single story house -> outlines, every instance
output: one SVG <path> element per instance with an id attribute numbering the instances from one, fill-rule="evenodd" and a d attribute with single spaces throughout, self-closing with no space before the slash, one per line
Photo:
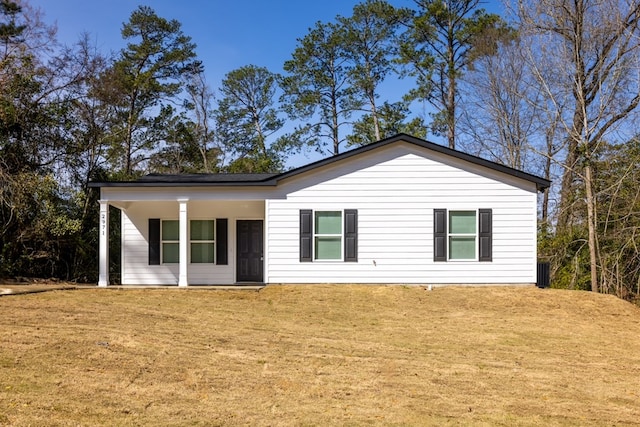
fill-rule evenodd
<path id="1" fill-rule="evenodd" d="M 109 205 L 121 209 L 121 285 L 175 285 L 347 283 L 380 284 L 513 284 L 530 285 L 536 281 L 537 194 L 551 185 L 548 180 L 411 136 L 400 134 L 377 142 L 279 174 L 221 174 L 147 175 L 135 181 L 121 182 L 93 182 L 90 186 L 100 188 L 99 287 L 109 284 Z"/>

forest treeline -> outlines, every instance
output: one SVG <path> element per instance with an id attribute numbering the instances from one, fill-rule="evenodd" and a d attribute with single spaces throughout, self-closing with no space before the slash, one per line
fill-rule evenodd
<path id="1" fill-rule="evenodd" d="M 132 179 L 150 173 L 278 172 L 294 154 L 316 149 L 325 157 L 402 132 L 424 138 L 439 137 L 450 147 L 550 179 L 555 184 L 539 198 L 539 257 L 551 263 L 552 286 L 616 294 L 621 299 L 637 299 L 640 293 L 640 141 L 636 134 L 640 97 L 640 3 L 635 0 L 513 0 L 506 3 L 504 16 L 485 11 L 480 0 L 415 0 L 411 8 L 395 7 L 392 1 L 366 0 L 354 7 L 351 16 L 337 16 L 331 22 L 318 22 L 297 40 L 296 48 L 278 71 L 251 63 L 228 72 L 221 82 L 208 82 L 194 43 L 178 21 L 163 17 L 147 6 L 136 7 L 120 30 L 125 47 L 113 53 L 99 50 L 87 32 L 71 46 L 58 43 L 55 28 L 26 0 L 0 0 L 0 277 L 49 277 L 86 282 L 97 280 L 97 191 L 88 189 L 88 181 Z M 385 100 L 383 86 L 399 78 L 409 83 L 407 92 Z"/>

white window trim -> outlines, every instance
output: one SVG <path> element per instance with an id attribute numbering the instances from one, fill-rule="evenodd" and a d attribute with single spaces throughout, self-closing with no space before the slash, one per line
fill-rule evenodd
<path id="1" fill-rule="evenodd" d="M 216 256 L 216 252 L 215 248 L 216 242 L 216 220 L 212 218 L 190 218 L 188 226 L 188 252 L 189 264 L 198 265 L 216 265 L 217 261 Z M 213 221 L 214 240 L 191 240 L 191 227 L 192 221 Z M 214 243 L 213 259 L 213 263 L 203 262 L 192 262 L 191 251 L 191 247 L 192 243 L 203 243 L 201 244 L 210 243 Z"/>
<path id="2" fill-rule="evenodd" d="M 344 226 L 345 228 L 344 219 L 344 209 L 319 209 L 317 210 L 313 210 L 313 215 L 312 222 L 313 220 L 312 245 L 312 258 L 313 262 L 326 263 L 340 263 L 344 262 Z M 316 234 L 316 214 L 324 212 L 340 212 L 341 229 L 340 234 Z M 318 259 L 316 255 L 316 237 L 340 237 L 340 259 Z"/>
<path id="3" fill-rule="evenodd" d="M 479 209 L 447 209 L 447 225 L 446 223 L 447 231 L 447 262 L 478 262 L 479 260 L 478 246 L 479 226 Z M 474 212 L 476 226 L 475 233 L 450 233 L 451 219 L 451 214 L 457 212 Z M 451 258 L 451 237 L 474 237 L 474 258 L 468 258 L 464 259 L 456 258 Z"/>

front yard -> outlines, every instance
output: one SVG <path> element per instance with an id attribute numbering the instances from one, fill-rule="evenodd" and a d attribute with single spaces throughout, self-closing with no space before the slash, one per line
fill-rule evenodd
<path id="1" fill-rule="evenodd" d="M 0 425 L 328 425 L 640 425 L 640 309 L 613 297 L 583 292 L 528 288 L 437 288 L 429 292 L 417 286 L 270 286 L 258 292 L 166 289 L 131 290 L 81 289 L 0 297 Z"/>

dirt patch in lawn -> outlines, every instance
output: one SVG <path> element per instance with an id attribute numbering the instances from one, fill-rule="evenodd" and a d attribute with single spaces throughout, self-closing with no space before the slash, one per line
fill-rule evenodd
<path id="1" fill-rule="evenodd" d="M 531 288 L 438 288 L 430 292 L 415 286 L 331 286 L 270 286 L 258 292 L 163 289 L 115 291 L 100 289 L 47 292 L 0 299 L 0 425 L 350 425 L 640 425 L 640 309 L 614 297 L 583 292 Z"/>
<path id="2" fill-rule="evenodd" d="M 93 285 L 80 284 L 52 279 L 23 278 L 15 279 L 4 279 L 0 278 L 0 296 L 7 295 L 15 295 L 29 293 L 34 293 L 57 290 L 69 290 L 76 289 L 79 287 L 89 287 Z"/>

